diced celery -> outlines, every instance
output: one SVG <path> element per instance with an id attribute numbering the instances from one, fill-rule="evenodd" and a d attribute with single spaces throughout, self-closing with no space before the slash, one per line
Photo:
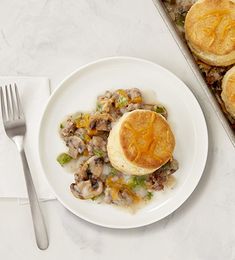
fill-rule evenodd
<path id="1" fill-rule="evenodd" d="M 99 157 L 103 157 L 104 156 L 104 152 L 103 151 L 98 149 L 94 149 L 94 154 Z"/>
<path id="2" fill-rule="evenodd" d="M 72 159 L 73 158 L 69 155 L 65 153 L 60 154 L 57 158 L 57 160 L 60 164 L 62 166 L 67 163 L 71 161 Z"/>

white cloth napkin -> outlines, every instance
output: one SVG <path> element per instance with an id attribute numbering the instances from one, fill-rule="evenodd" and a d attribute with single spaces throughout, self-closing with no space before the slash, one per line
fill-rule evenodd
<path id="1" fill-rule="evenodd" d="M 25 150 L 31 172 L 38 196 L 41 199 L 52 199 L 55 197 L 52 191 L 48 185 L 42 171 L 39 160 L 38 147 L 38 135 L 39 125 L 43 109 L 50 94 L 49 80 L 47 78 L 31 77 L 0 77 L 0 86 L 4 87 L 7 84 L 17 84 L 25 117 L 26 119 L 27 131 L 25 139 Z M 27 193 L 21 161 L 15 145 L 6 135 L 3 127 L 1 115 L 0 117 L 0 197 L 17 198 L 27 198 Z"/>

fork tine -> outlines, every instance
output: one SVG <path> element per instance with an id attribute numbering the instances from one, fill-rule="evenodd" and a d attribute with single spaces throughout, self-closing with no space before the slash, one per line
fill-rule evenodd
<path id="1" fill-rule="evenodd" d="M 19 116 L 16 116 L 16 104 L 15 99 L 13 93 L 11 83 L 9 86 L 10 90 L 10 92 L 12 107 L 13 119 L 15 119 Z"/>
<path id="2" fill-rule="evenodd" d="M 6 112 L 5 107 L 4 97 L 2 87 L 0 87 L 0 92 L 1 100 L 1 104 L 2 118 L 3 122 L 6 122 L 7 120 Z"/>
<path id="3" fill-rule="evenodd" d="M 15 94 L 17 103 L 17 113 L 19 118 L 25 117 L 24 116 L 24 115 L 22 107 L 20 100 L 19 94 L 16 83 L 14 85 L 15 90 Z"/>
<path id="4" fill-rule="evenodd" d="M 8 120 L 12 120 L 13 119 L 12 116 L 12 111 L 10 101 L 8 90 L 8 88 L 6 84 L 5 86 L 6 100 L 7 107 L 8 119 Z"/>

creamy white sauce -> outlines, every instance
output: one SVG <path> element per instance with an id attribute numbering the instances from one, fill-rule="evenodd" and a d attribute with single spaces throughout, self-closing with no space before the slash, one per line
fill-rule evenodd
<path id="1" fill-rule="evenodd" d="M 76 172 L 77 172 L 78 169 L 81 164 L 82 163 L 88 159 L 88 157 L 83 156 L 79 157 L 79 158 L 75 160 L 75 159 L 72 160 L 66 164 L 65 164 L 63 168 L 64 168 L 66 172 L 74 174 Z"/>
<path id="2" fill-rule="evenodd" d="M 141 92 L 142 94 L 143 99 L 144 103 L 149 104 L 156 104 L 157 102 L 157 96 L 155 92 L 156 91 L 154 91 L 150 89 L 149 90 L 145 90 Z"/>

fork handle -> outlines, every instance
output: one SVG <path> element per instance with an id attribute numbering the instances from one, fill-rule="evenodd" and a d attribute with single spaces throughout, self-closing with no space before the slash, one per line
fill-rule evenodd
<path id="1" fill-rule="evenodd" d="M 21 157 L 23 166 L 24 173 L 26 184 L 28 195 L 30 206 L 33 223 L 36 240 L 39 249 L 44 250 L 48 248 L 49 244 L 47 233 L 42 213 L 40 208 L 39 203 L 35 189 L 30 171 L 24 150 L 23 148 L 20 152 Z"/>

